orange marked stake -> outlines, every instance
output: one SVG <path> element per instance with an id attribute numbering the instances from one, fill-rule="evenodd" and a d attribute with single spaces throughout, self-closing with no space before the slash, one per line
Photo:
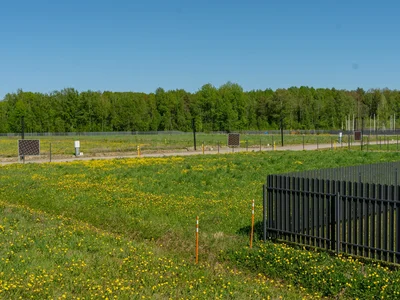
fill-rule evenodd
<path id="1" fill-rule="evenodd" d="M 250 249 L 252 248 L 254 232 L 254 212 L 255 208 L 254 199 L 252 202 L 252 211 L 251 224 L 250 241 Z"/>
<path id="2" fill-rule="evenodd" d="M 196 246 L 195 259 L 195 263 L 198 264 L 198 260 L 199 240 L 198 234 L 199 230 L 199 219 L 197 215 L 196 220 Z"/>

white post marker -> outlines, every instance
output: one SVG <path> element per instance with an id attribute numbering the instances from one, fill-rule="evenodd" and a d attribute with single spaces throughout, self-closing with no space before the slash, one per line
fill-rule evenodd
<path id="1" fill-rule="evenodd" d="M 74 142 L 75 148 L 75 156 L 79 156 L 80 154 L 80 141 L 76 141 Z"/>

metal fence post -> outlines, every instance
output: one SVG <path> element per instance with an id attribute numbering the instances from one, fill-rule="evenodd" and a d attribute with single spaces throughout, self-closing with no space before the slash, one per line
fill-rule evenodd
<path id="1" fill-rule="evenodd" d="M 329 189 L 328 191 L 330 203 L 329 211 L 330 213 L 329 226 L 330 224 L 330 232 L 328 238 L 330 238 L 330 248 L 331 250 L 335 250 L 335 234 L 336 228 L 335 224 L 336 220 L 336 195 L 334 195 L 335 189 L 335 181 L 331 180 L 332 185 L 332 189 L 329 194 Z M 328 184 L 330 180 L 327 180 Z M 328 232 L 329 228 L 327 228 Z"/>
<path id="2" fill-rule="evenodd" d="M 360 149 L 362 152 L 363 150 L 363 137 L 361 133 Z"/>
<path id="3" fill-rule="evenodd" d="M 263 187 L 263 238 L 264 242 L 266 241 L 267 237 L 266 225 L 267 225 L 266 215 L 267 201 L 266 184 L 264 184 Z"/>
<path id="4" fill-rule="evenodd" d="M 348 150 L 350 150 L 350 134 L 348 134 Z"/>
<path id="5" fill-rule="evenodd" d="M 395 172 L 394 198 L 396 202 L 396 231 L 397 235 L 396 242 L 396 250 L 397 254 L 396 255 L 396 259 L 395 261 L 398 265 L 400 262 L 400 252 L 400 239 L 397 237 L 399 237 L 400 227 L 400 200 L 398 199 L 400 186 L 398 184 L 398 170 L 396 167 Z"/>
<path id="6" fill-rule="evenodd" d="M 340 237 L 340 194 L 338 190 L 336 197 L 335 196 L 336 204 L 336 253 L 339 254 L 340 250 L 340 242 L 341 244 Z M 339 182 L 336 183 L 340 184 Z"/>

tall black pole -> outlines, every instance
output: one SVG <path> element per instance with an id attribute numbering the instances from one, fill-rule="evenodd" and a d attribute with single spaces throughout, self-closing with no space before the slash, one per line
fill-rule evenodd
<path id="1" fill-rule="evenodd" d="M 364 117 L 362 117 L 361 128 L 361 152 L 363 149 L 363 137 L 364 123 Z"/>
<path id="2" fill-rule="evenodd" d="M 196 152 L 196 129 L 195 124 L 195 120 L 193 117 L 192 122 L 193 131 L 194 143 L 194 149 Z"/>
<path id="3" fill-rule="evenodd" d="M 24 140 L 24 133 L 25 127 L 24 120 L 24 116 L 22 116 L 21 119 L 21 139 Z M 24 152 L 23 150 L 22 153 L 21 158 L 23 159 L 23 163 L 25 163 L 25 159 Z"/>
<path id="4" fill-rule="evenodd" d="M 24 120 L 24 116 L 22 116 L 21 119 L 21 139 L 24 139 L 24 128 L 25 130 L 24 126 L 25 128 Z"/>
<path id="5" fill-rule="evenodd" d="M 282 148 L 284 145 L 283 130 L 283 117 L 281 117 L 281 142 Z"/>

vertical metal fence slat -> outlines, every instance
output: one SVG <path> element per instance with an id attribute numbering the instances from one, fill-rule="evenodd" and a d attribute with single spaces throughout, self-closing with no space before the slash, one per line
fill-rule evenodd
<path id="1" fill-rule="evenodd" d="M 271 228 L 271 221 L 272 215 L 271 217 L 272 211 L 271 203 L 272 195 L 272 189 L 271 191 L 272 185 L 272 175 L 269 175 L 267 178 L 267 188 L 266 193 L 267 191 L 266 202 L 266 207 L 267 205 L 266 214 L 266 218 L 265 223 L 267 224 L 268 228 Z M 266 238 L 268 238 L 270 237 L 270 233 L 269 233 L 266 228 L 265 231 Z"/>
<path id="2" fill-rule="evenodd" d="M 371 218 L 370 203 L 371 203 L 370 198 L 370 186 L 367 182 L 365 185 L 365 190 L 364 194 L 366 198 L 366 210 L 365 221 L 364 240 L 364 244 L 366 247 L 370 247 L 371 245 L 369 237 L 370 226 L 369 226 Z M 370 257 L 370 252 L 369 248 L 366 248 L 365 252 L 364 250 L 364 254 L 366 257 Z"/>
<path id="3" fill-rule="evenodd" d="M 304 236 L 305 232 L 306 223 L 305 216 L 305 195 L 304 188 L 305 182 L 304 178 L 305 177 L 301 178 L 301 183 L 300 187 L 301 191 L 300 195 L 301 201 L 301 227 L 302 239 L 302 243 L 305 244 L 306 242 L 306 237 Z"/>
<path id="4" fill-rule="evenodd" d="M 288 232 L 290 232 L 289 223 L 290 219 L 289 202 L 289 192 L 288 177 L 290 176 L 286 176 L 284 177 L 285 195 L 285 212 L 284 210 L 285 218 L 285 231 Z M 286 233 L 286 240 L 290 241 L 290 234 L 288 234 Z"/>
<path id="5" fill-rule="evenodd" d="M 279 230 L 280 228 L 281 232 L 279 232 L 279 237 L 286 235 L 282 232 L 284 229 L 284 223 L 285 225 L 284 218 L 284 185 L 284 176 L 279 176 L 279 185 L 280 190 L 279 205 Z"/>
<path id="6" fill-rule="evenodd" d="M 340 224 L 341 204 L 341 198 L 339 190 L 340 190 L 340 181 L 336 181 L 337 189 L 335 195 L 336 193 L 335 202 L 335 224 L 336 222 L 335 230 L 335 234 L 336 244 L 335 246 L 336 254 L 339 254 L 341 251 L 341 247 L 340 228 Z"/>
<path id="7" fill-rule="evenodd" d="M 320 181 L 320 216 L 320 226 L 321 248 L 325 248 L 325 239 L 324 239 L 326 235 L 325 234 L 325 206 L 324 202 L 325 194 L 325 180 L 323 179 L 321 180 Z"/>
<path id="8" fill-rule="evenodd" d="M 277 176 L 276 187 L 277 191 L 276 196 L 276 206 L 275 210 L 276 214 L 276 227 L 277 231 L 276 232 L 277 236 L 276 239 L 280 234 L 281 226 L 280 222 L 281 220 L 280 216 L 281 212 L 281 205 L 280 207 L 281 195 L 282 192 L 281 187 L 281 176 L 279 175 Z"/>
<path id="9" fill-rule="evenodd" d="M 330 214 L 329 212 L 330 220 L 329 224 L 330 236 L 330 248 L 333 252 L 335 250 L 336 242 L 336 238 L 335 234 L 336 228 L 336 199 L 337 195 L 335 187 L 335 182 L 336 181 L 332 180 L 330 181 L 331 191 L 329 198 L 328 196 L 329 202 L 329 206 Z"/>
<path id="10" fill-rule="evenodd" d="M 296 222 L 297 228 L 297 242 L 300 243 L 301 243 L 301 234 L 300 236 L 301 230 L 301 206 L 300 183 L 300 179 L 298 176 L 296 179 L 296 200 L 297 218 L 297 224 Z"/>
<path id="11" fill-rule="evenodd" d="M 373 202 L 371 206 L 372 210 L 371 227 L 371 247 L 374 248 L 376 247 L 376 240 L 377 220 L 377 212 L 378 208 L 376 198 L 377 191 L 377 187 L 376 184 L 373 184 L 372 187 L 371 195 L 373 199 Z M 371 256 L 373 259 L 377 257 L 377 254 L 375 250 L 372 250 L 371 255 Z"/>
<path id="12" fill-rule="evenodd" d="M 305 233 L 308 237 L 310 235 L 309 228 L 309 200 L 310 196 L 309 192 L 310 188 L 309 187 L 309 182 L 310 184 L 309 178 L 306 178 L 304 181 L 304 192 L 305 210 L 304 214 L 305 222 Z M 311 238 L 307 237 L 305 239 L 305 244 L 310 245 L 310 239 Z"/>
<path id="13" fill-rule="evenodd" d="M 384 206 L 383 221 L 383 229 L 382 233 L 383 237 L 383 246 L 384 260 L 387 261 L 388 261 L 389 257 L 387 250 L 388 250 L 388 204 L 390 204 L 386 201 L 384 202 L 382 201 Z M 388 199 L 388 185 L 384 185 L 383 188 L 383 198 L 380 199 Z"/>
<path id="14" fill-rule="evenodd" d="M 276 202 L 278 192 L 277 189 L 277 177 L 275 174 L 272 178 L 273 188 L 271 201 L 270 202 L 272 215 L 271 213 L 271 228 L 276 229 L 277 229 L 276 214 L 277 211 Z M 277 233 L 276 231 L 272 231 L 270 236 L 271 238 L 275 238 Z"/>
<path id="15" fill-rule="evenodd" d="M 294 234 L 294 242 L 297 242 L 297 220 L 298 216 L 297 209 L 297 199 L 296 180 L 298 180 L 294 177 L 292 177 L 292 212 L 293 218 L 292 222 L 293 222 L 292 226 Z"/>
<path id="16" fill-rule="evenodd" d="M 350 243 L 352 242 L 352 234 L 351 236 L 352 230 L 352 223 L 353 225 L 352 218 L 352 206 L 353 201 L 352 196 L 352 184 L 351 182 L 347 182 L 348 186 L 348 190 L 347 188 L 348 194 L 348 211 L 347 230 L 347 242 Z M 347 251 L 349 254 L 353 254 L 351 245 L 348 244 Z"/>
<path id="17" fill-rule="evenodd" d="M 285 183 L 286 193 L 285 197 L 286 199 L 286 210 L 285 208 L 286 215 L 285 220 L 286 218 L 286 230 L 292 233 L 291 222 L 291 201 L 290 182 L 290 176 L 286 176 L 286 185 Z M 289 240 L 289 241 L 293 242 L 292 235 L 291 233 L 288 238 Z"/>
<path id="18" fill-rule="evenodd" d="M 272 189 L 275 187 L 274 183 L 274 179 L 275 175 L 271 175 L 273 176 L 270 176 L 270 187 L 268 195 L 268 207 L 269 205 L 268 218 L 269 228 L 271 229 L 273 228 L 274 216 L 274 207 L 273 205 L 275 193 L 276 191 Z M 272 236 L 271 232 L 268 233 L 270 239 Z"/>
<path id="19" fill-rule="evenodd" d="M 390 210 L 389 213 L 389 233 L 390 231 L 389 238 L 389 250 L 393 253 L 394 249 L 394 238 L 395 232 L 394 213 L 394 204 L 392 201 L 389 205 Z M 390 185 L 389 188 L 389 193 L 388 195 L 389 199 L 393 201 L 394 199 L 394 188 L 396 188 L 392 185 Z M 392 254 L 390 254 L 390 260 L 388 261 L 395 263 L 395 256 L 396 255 Z"/>
<path id="20" fill-rule="evenodd" d="M 267 236 L 266 234 L 267 224 L 266 220 L 267 216 L 267 198 L 266 185 L 268 185 L 269 181 L 269 175 L 267 178 L 267 183 L 263 185 L 263 241 L 266 241 Z"/>
<path id="21" fill-rule="evenodd" d="M 270 226 L 271 229 L 276 229 L 275 226 L 275 208 L 274 204 L 276 196 L 276 177 L 274 174 L 271 178 L 271 188 L 270 193 L 271 197 L 267 197 L 269 198 L 268 201 L 270 208 L 269 218 Z M 275 233 L 275 231 L 271 231 L 269 234 L 270 239 L 271 238 L 274 237 Z"/>
<path id="22" fill-rule="evenodd" d="M 278 183 L 279 195 L 277 199 L 277 208 L 278 206 L 277 213 L 277 221 L 278 227 L 277 238 L 279 238 L 282 236 L 283 224 L 283 192 L 283 176 L 279 176 L 278 179 Z"/>
<path id="23" fill-rule="evenodd" d="M 291 242 L 295 242 L 295 237 L 294 222 L 295 216 L 294 205 L 294 201 L 293 186 L 294 178 L 290 176 L 289 177 L 289 183 L 288 185 L 290 189 L 289 198 L 289 207 L 290 223 L 289 228 L 290 226 L 291 236 Z"/>
<path id="24" fill-rule="evenodd" d="M 357 240 L 358 236 L 357 233 L 359 229 L 358 226 L 358 200 L 357 196 L 358 186 L 358 182 L 354 182 L 353 185 L 353 200 L 352 198 L 353 206 L 353 225 L 352 229 L 353 233 L 353 239 L 352 243 L 354 244 L 353 249 L 353 254 L 358 255 L 358 249 L 357 245 L 358 241 Z"/>
<path id="25" fill-rule="evenodd" d="M 317 243 L 317 247 L 321 247 L 321 229 L 320 231 L 321 224 L 321 220 L 320 222 L 321 216 L 320 205 L 321 201 L 320 188 L 320 180 L 318 179 L 316 179 L 316 221 L 316 229 Z"/>
<path id="26" fill-rule="evenodd" d="M 271 209 L 270 222 L 271 223 L 270 226 L 271 229 L 277 229 L 276 224 L 276 207 L 277 187 L 277 176 L 275 175 L 273 175 L 271 181 L 272 179 L 272 184 L 273 190 L 271 190 L 272 197 L 271 198 L 269 201 Z M 270 238 L 275 238 L 276 232 L 277 231 L 271 231 L 270 236 Z"/>
<path id="27" fill-rule="evenodd" d="M 316 214 L 317 216 L 316 209 L 316 205 L 315 198 L 316 200 L 315 189 L 315 178 L 312 178 L 311 181 L 311 190 L 313 191 L 312 196 L 312 235 L 313 236 L 312 241 L 312 246 L 316 246 Z"/>
<path id="28" fill-rule="evenodd" d="M 324 200 L 325 210 L 324 216 L 325 224 L 325 235 L 326 233 L 325 247 L 326 249 L 330 249 L 331 239 L 330 220 L 331 214 L 330 197 L 331 199 L 330 193 L 331 195 L 331 182 L 328 180 L 325 181 L 326 185 L 326 195 Z"/>
<path id="29" fill-rule="evenodd" d="M 341 181 L 341 187 L 342 185 L 340 192 L 341 192 L 342 206 L 341 204 L 342 209 L 342 213 L 341 217 L 342 221 L 341 227 L 342 225 L 342 231 L 341 238 L 342 242 L 346 242 L 346 236 L 347 216 L 347 203 L 348 201 L 347 196 L 346 185 L 346 181 Z M 342 244 L 342 251 L 347 252 L 347 248 L 346 246 Z"/>
<path id="30" fill-rule="evenodd" d="M 280 238 L 282 238 L 286 240 L 288 235 L 287 234 L 285 231 L 286 231 L 286 176 L 284 175 L 282 176 L 281 177 L 281 191 L 282 189 L 281 198 L 281 210 L 280 214 L 281 218 L 281 229 L 282 231 L 280 235 Z"/>
<path id="31" fill-rule="evenodd" d="M 377 199 L 379 199 L 378 204 L 379 209 L 378 207 L 377 222 L 377 246 L 378 250 L 377 253 L 377 257 L 378 259 L 382 259 L 382 217 L 383 207 L 381 199 L 382 199 L 382 185 L 378 184 L 378 188 L 377 189 L 378 195 Z"/>
<path id="32" fill-rule="evenodd" d="M 399 197 L 400 193 L 400 186 L 397 185 L 397 181 L 396 183 L 395 190 L 396 210 L 396 229 L 395 233 L 396 243 L 396 263 L 400 264 L 400 201 Z"/>
<path id="33" fill-rule="evenodd" d="M 360 200 L 359 199 L 360 205 L 360 222 L 359 239 L 358 239 L 360 247 L 359 248 L 359 252 L 361 256 L 365 256 L 365 250 L 364 252 L 365 247 L 364 232 L 364 224 L 366 219 L 365 210 L 365 199 L 363 196 L 363 190 L 364 186 L 361 180 L 359 183 L 358 195 Z"/>

